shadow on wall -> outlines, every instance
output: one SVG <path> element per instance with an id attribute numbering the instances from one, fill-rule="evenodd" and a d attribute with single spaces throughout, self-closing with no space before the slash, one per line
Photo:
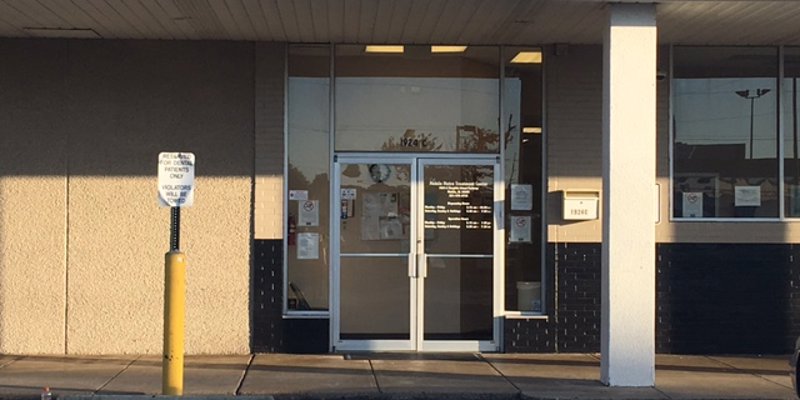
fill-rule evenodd
<path id="1" fill-rule="evenodd" d="M 0 72 L 0 103 L 4 112 L 0 114 L 0 123 L 3 127 L 0 175 L 63 175 L 68 167 L 70 175 L 91 176 L 155 176 L 157 154 L 162 151 L 194 151 L 198 160 L 198 176 L 252 176 L 254 114 L 253 43 L 140 41 L 85 41 L 5 39 L 0 42 Z"/>

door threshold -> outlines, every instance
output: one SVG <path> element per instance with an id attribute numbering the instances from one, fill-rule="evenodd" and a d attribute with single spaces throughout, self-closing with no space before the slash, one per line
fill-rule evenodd
<path id="1" fill-rule="evenodd" d="M 379 352 L 359 351 L 357 352 L 351 351 L 341 353 L 346 360 L 385 360 L 389 361 L 396 360 L 405 361 L 403 360 L 444 361 L 478 361 L 482 359 L 479 353 L 469 352 L 427 352 L 405 351 Z"/>

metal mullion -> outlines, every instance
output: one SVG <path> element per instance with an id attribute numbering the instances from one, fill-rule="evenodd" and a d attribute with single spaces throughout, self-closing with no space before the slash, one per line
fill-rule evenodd
<path id="1" fill-rule="evenodd" d="M 785 128 L 783 107 L 785 103 L 783 87 L 785 71 L 784 68 L 784 45 L 778 46 L 778 76 L 777 87 L 778 95 L 776 98 L 777 103 L 776 107 L 777 115 L 778 141 L 778 189 L 779 211 L 779 220 L 786 220 L 785 209 Z"/>

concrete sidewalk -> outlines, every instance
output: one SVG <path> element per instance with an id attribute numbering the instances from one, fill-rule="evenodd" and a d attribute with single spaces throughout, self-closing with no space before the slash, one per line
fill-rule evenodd
<path id="1" fill-rule="evenodd" d="M 187 358 L 185 370 L 185 395 L 190 396 L 249 396 L 285 398 L 378 398 L 382 399 L 441 398 L 510 399 L 514 398 L 575 399 L 622 398 L 627 399 L 794 399 L 789 376 L 789 357 L 657 356 L 656 388 L 609 388 L 599 383 L 599 356 L 594 354 L 372 354 L 316 355 L 260 354 L 253 356 L 196 356 Z M 42 386 L 50 386 L 56 396 L 78 398 L 95 395 L 151 395 L 160 393 L 161 365 L 159 356 L 0 356 L 0 398 L 38 398 Z"/>

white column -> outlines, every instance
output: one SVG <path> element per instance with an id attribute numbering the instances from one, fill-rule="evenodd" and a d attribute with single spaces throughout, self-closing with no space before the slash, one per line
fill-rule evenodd
<path id="1" fill-rule="evenodd" d="M 604 384 L 612 386 L 653 386 L 655 382 L 655 226 L 653 217 L 656 156 L 656 63 L 657 43 L 655 13 L 655 4 L 611 4 L 608 8 L 609 15 L 604 40 L 603 123 L 603 217 L 601 348 L 601 379 Z"/>

